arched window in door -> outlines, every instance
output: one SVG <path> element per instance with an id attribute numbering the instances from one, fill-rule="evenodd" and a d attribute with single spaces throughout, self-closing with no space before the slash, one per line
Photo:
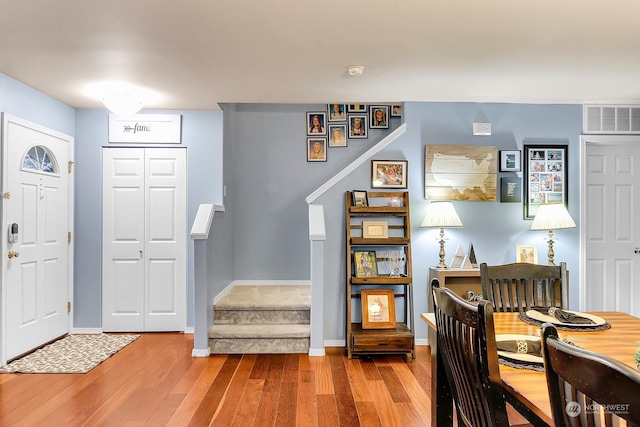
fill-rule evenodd
<path id="1" fill-rule="evenodd" d="M 32 146 L 23 159 L 22 169 L 25 170 L 47 173 L 56 174 L 58 173 L 58 167 L 54 156 L 46 147 L 40 146 Z"/>

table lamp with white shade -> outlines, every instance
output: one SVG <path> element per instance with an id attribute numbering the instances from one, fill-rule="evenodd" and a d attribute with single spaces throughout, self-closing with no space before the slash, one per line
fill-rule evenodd
<path id="1" fill-rule="evenodd" d="M 440 227 L 439 242 L 440 246 L 439 257 L 440 258 L 438 268 L 447 268 L 445 261 L 445 253 L 444 246 L 445 242 L 444 233 L 444 228 L 462 227 L 463 225 L 452 203 L 444 201 L 435 201 L 430 203 L 427 207 L 424 219 L 421 225 L 421 228 Z"/>
<path id="2" fill-rule="evenodd" d="M 541 204 L 538 208 L 531 226 L 531 230 L 548 230 L 548 265 L 555 265 L 554 258 L 554 248 L 553 250 L 554 239 L 553 230 L 573 228 L 577 227 L 575 223 L 565 206 L 561 203 L 556 203 L 552 204 Z"/>

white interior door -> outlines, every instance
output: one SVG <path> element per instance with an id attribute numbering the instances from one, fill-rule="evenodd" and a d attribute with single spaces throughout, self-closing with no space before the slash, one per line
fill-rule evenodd
<path id="1" fill-rule="evenodd" d="M 583 205 L 584 219 L 585 261 L 582 291 L 582 309 L 591 311 L 610 310 L 622 311 L 640 317 L 640 231 L 636 219 L 636 213 L 640 214 L 640 184 L 637 173 L 640 172 L 640 138 L 636 137 L 586 137 L 584 164 L 585 172 L 585 200 Z"/>
<path id="2" fill-rule="evenodd" d="M 69 159 L 73 149 L 73 138 L 4 113 L 2 147 L 3 167 L 2 276 L 2 363 L 69 332 L 69 321 L 71 247 L 68 237 L 71 231 L 70 200 Z M 17 227 L 17 234 L 11 236 L 13 227 Z"/>
<path id="3" fill-rule="evenodd" d="M 103 331 L 183 331 L 186 324 L 186 150 L 181 148 L 105 148 L 103 152 Z"/>

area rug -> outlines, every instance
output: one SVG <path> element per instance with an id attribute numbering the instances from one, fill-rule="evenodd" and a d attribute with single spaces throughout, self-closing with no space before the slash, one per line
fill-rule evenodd
<path id="1" fill-rule="evenodd" d="M 93 334 L 91 335 L 69 335 L 8 364 L 0 367 L 0 373 L 86 373 L 139 337 L 139 335 L 119 335 Z"/>

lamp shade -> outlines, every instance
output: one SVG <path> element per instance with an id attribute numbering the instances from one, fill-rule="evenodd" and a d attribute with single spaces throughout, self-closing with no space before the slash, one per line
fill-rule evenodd
<path id="1" fill-rule="evenodd" d="M 452 203 L 450 202 L 431 202 L 427 207 L 425 216 L 420 228 L 435 227 L 449 228 L 454 227 L 462 227 L 463 225 Z"/>
<path id="2" fill-rule="evenodd" d="M 531 226 L 531 230 L 554 230 L 572 228 L 576 227 L 575 223 L 564 204 L 558 203 L 552 204 L 544 204 L 539 206 Z"/>

